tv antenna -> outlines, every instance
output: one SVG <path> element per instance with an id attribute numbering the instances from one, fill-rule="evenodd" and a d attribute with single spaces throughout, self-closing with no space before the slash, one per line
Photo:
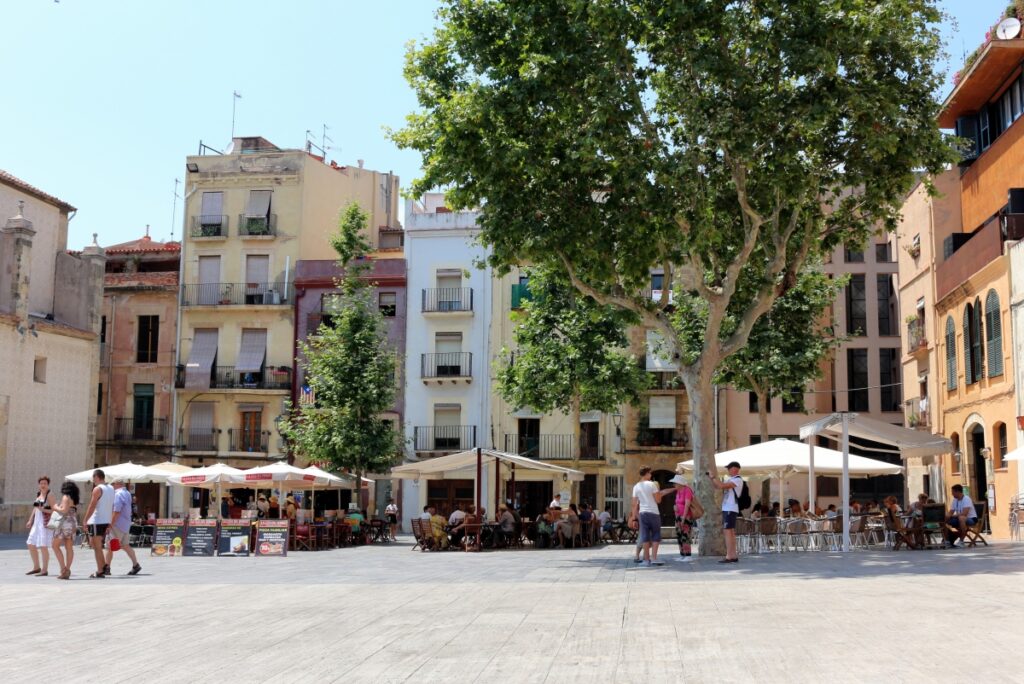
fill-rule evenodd
<path id="1" fill-rule="evenodd" d="M 171 226 L 170 237 L 170 241 L 174 241 L 174 233 L 176 218 L 176 208 L 178 199 L 181 197 L 178 192 L 178 187 L 181 182 L 180 179 L 174 178 L 174 185 Z M 147 227 L 147 235 L 148 233 L 148 225 Z"/>
<path id="2" fill-rule="evenodd" d="M 232 119 L 231 128 L 231 138 L 234 139 L 235 127 L 236 112 L 236 108 L 237 100 L 242 98 L 241 94 L 234 90 L 233 93 Z"/>
<path id="3" fill-rule="evenodd" d="M 334 148 L 326 143 L 331 142 L 335 142 L 327 135 L 328 125 L 322 124 L 321 141 L 319 145 L 313 141 L 314 133 L 310 129 L 306 129 L 306 141 L 307 153 L 314 148 L 318 150 L 324 158 L 325 163 L 327 156 L 327 151 Z"/>

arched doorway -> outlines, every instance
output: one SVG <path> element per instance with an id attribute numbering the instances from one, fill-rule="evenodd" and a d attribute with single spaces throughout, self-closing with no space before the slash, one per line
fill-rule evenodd
<path id="1" fill-rule="evenodd" d="M 985 436 L 985 431 L 982 425 L 975 424 L 970 427 L 968 432 L 970 439 L 968 462 L 969 474 L 968 482 L 970 486 L 970 495 L 973 501 L 986 501 L 987 491 L 987 474 L 986 461 L 983 451 L 986 447 Z"/>
<path id="2" fill-rule="evenodd" d="M 675 496 L 670 494 L 664 497 L 659 505 L 661 521 L 663 526 L 673 526 L 675 521 L 674 512 L 674 506 Z M 675 472 L 666 470 L 655 470 L 652 474 L 652 480 L 657 482 L 660 490 L 673 487 L 669 481 L 677 474 Z"/>

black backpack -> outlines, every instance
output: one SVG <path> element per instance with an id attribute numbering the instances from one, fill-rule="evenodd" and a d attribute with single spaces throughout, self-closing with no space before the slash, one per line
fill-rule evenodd
<path id="1" fill-rule="evenodd" d="M 742 511 L 750 508 L 752 504 L 747 483 L 744 479 L 742 489 L 737 498 L 738 509 Z"/>

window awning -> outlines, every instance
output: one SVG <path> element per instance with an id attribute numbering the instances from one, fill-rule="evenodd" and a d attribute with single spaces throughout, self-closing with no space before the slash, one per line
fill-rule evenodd
<path id="1" fill-rule="evenodd" d="M 209 389 L 211 370 L 217 355 L 218 343 L 218 329 L 196 329 L 193 333 L 193 339 L 188 361 L 185 370 L 185 388 L 194 389 Z"/>
<path id="2" fill-rule="evenodd" d="M 271 190 L 251 190 L 249 196 L 246 208 L 245 216 L 248 218 L 256 218 L 267 217 L 269 213 L 271 198 Z"/>
<path id="3" fill-rule="evenodd" d="M 656 396 L 649 397 L 649 428 L 676 428 L 676 399 L 674 395 L 664 396 Z"/>
<path id="4" fill-rule="evenodd" d="M 205 192 L 202 194 L 201 207 L 202 216 L 213 217 L 222 215 L 223 209 L 223 192 Z"/>
<path id="5" fill-rule="evenodd" d="M 477 449 L 470 450 L 395 467 L 391 471 L 391 477 L 403 479 L 417 479 L 434 476 L 440 479 L 463 479 L 473 476 L 468 472 L 475 471 L 477 460 Z M 486 467 L 496 461 L 508 465 L 514 464 L 518 468 L 548 472 L 555 476 L 563 476 L 572 481 L 583 481 L 584 473 L 580 471 L 542 462 L 519 455 L 484 449 L 480 449 L 481 463 Z"/>
<path id="6" fill-rule="evenodd" d="M 932 456 L 953 452 L 952 442 L 944 436 L 906 428 L 863 416 L 857 413 L 849 413 L 848 431 L 850 437 L 873 441 L 896 447 L 899 451 L 902 458 Z M 842 438 L 842 414 L 835 413 L 800 427 L 800 439 L 820 434 L 827 434 L 835 438 Z"/>
<path id="7" fill-rule="evenodd" d="M 266 329 L 243 329 L 242 334 L 239 354 L 236 361 L 235 368 L 236 372 L 257 372 L 262 371 L 266 353 Z"/>

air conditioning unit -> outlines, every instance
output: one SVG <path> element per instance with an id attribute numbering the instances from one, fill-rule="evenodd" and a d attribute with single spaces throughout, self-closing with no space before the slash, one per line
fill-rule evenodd
<path id="1" fill-rule="evenodd" d="M 280 294 L 275 290 L 271 289 L 264 292 L 263 302 L 264 304 L 275 305 L 280 304 Z"/>

